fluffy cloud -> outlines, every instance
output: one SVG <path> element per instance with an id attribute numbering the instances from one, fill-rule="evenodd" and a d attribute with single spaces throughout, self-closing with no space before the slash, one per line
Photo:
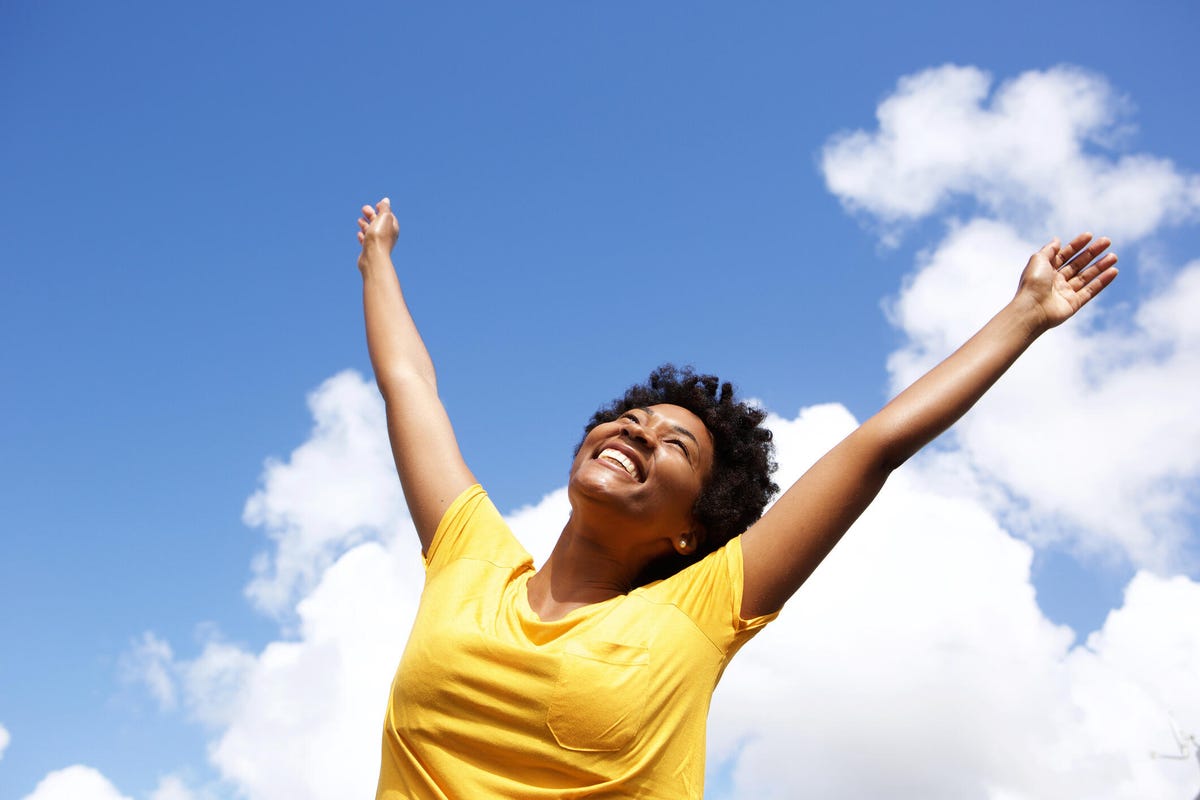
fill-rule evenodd
<path id="1" fill-rule="evenodd" d="M 376 782 L 383 708 L 391 678 L 413 617 L 423 577 L 416 537 L 403 506 L 388 447 L 382 404 L 374 387 L 357 374 L 346 372 L 326 380 L 308 399 L 316 423 L 312 435 L 285 462 L 268 461 L 261 488 L 247 501 L 246 522 L 262 527 L 275 546 L 257 559 L 248 594 L 261 609 L 288 619 L 283 637 L 256 654 L 227 642 L 210 630 L 201 653 L 193 659 L 177 659 L 168 644 L 147 633 L 126 655 L 127 670 L 144 682 L 165 709 L 181 697 L 190 717 L 215 730 L 209 758 L 226 781 L 251 798 L 369 796 Z"/>
<path id="2" fill-rule="evenodd" d="M 1030 576 L 1032 548 L 1008 535 L 988 509 L 971 497 L 941 491 L 920 462 L 897 473 L 873 506 L 773 624 L 743 651 L 718 690 L 710 717 L 709 738 L 712 773 L 731 772 L 724 797 L 789 798 L 801 791 L 819 797 L 1052 797 L 1133 798 L 1186 795 L 1194 781 L 1194 767 L 1149 759 L 1149 750 L 1173 751 L 1169 713 L 1192 731 L 1200 725 L 1191 684 L 1200 667 L 1200 631 L 1179 624 L 1200 610 L 1200 583 L 1141 574 L 1131 584 L 1124 604 L 1085 645 L 1072 646 L 1073 632 L 1048 621 L 1038 608 Z M 805 423 L 803 416 L 780 430 L 781 460 L 798 437 L 831 438 L 833 430 Z"/>
<path id="3" fill-rule="evenodd" d="M 178 776 L 164 776 L 148 800 L 195 800 L 196 796 Z"/>
<path id="4" fill-rule="evenodd" d="M 173 665 L 177 678 L 183 687 L 186 706 L 194 719 L 211 727 L 226 726 L 234 719 L 242 701 L 242 689 L 257 663 L 255 657 L 241 648 L 214 636 L 205 643 L 200 656 L 193 660 L 178 662 Z"/>
<path id="5" fill-rule="evenodd" d="M 24 800 L 131 800 L 122 794 L 99 772 L 93 768 L 81 765 L 74 765 L 63 769 L 49 773 L 39 782 L 33 792 L 25 796 Z"/>
<path id="6" fill-rule="evenodd" d="M 255 664 L 255 657 L 235 645 L 223 641 L 214 631 L 208 630 L 201 654 L 193 660 L 177 660 L 169 643 L 148 632 L 132 644 L 121 660 L 125 679 L 142 683 L 158 703 L 163 711 L 176 709 L 181 689 L 186 710 L 194 720 L 210 727 L 219 727 L 228 723 L 247 675 Z"/>
<path id="7" fill-rule="evenodd" d="M 1194 217 L 1200 206 L 1200 178 L 1180 173 L 1169 160 L 1136 153 L 1113 158 L 1105 155 L 1128 129 L 1121 124 L 1128 105 L 1100 76 L 1069 66 L 1024 74 L 999 86 L 989 99 L 991 76 L 976 68 L 947 65 L 900 79 L 897 89 L 877 108 L 878 130 L 845 132 L 833 138 L 822 152 L 822 165 L 828 188 L 850 208 L 873 216 L 887 227 L 933 214 L 954 197 L 969 198 L 989 213 L 1043 230 L 1082 230 L 1092 225 L 1125 242 L 1146 235 L 1162 224 Z"/>
<path id="8" fill-rule="evenodd" d="M 254 563 L 255 578 L 246 590 L 256 606 L 276 616 L 286 611 L 318 581 L 322 571 L 341 552 L 354 544 L 388 535 L 405 515 L 402 495 L 394 475 L 388 439 L 377 435 L 383 420 L 383 405 L 376 389 L 354 373 L 344 372 L 325 381 L 307 400 L 316 424 L 311 438 L 292 453 L 289 462 L 267 461 L 262 488 L 247 501 L 243 517 L 247 525 L 262 528 L 275 545 L 274 553 L 261 555 Z"/>
<path id="9" fill-rule="evenodd" d="M 507 522 L 537 564 L 545 563 L 570 513 L 570 507 L 566 488 L 562 487 L 544 496 L 538 503 L 519 508 L 506 517 Z"/>
<path id="10" fill-rule="evenodd" d="M 297 640 L 272 642 L 258 655 L 244 675 L 228 723 L 210 749 L 211 760 L 223 777 L 252 799 L 370 797 L 377 779 L 384 708 L 390 683 L 414 615 L 422 578 L 415 531 L 389 548 L 375 542 L 358 545 L 342 555 L 324 573 L 317 587 L 298 605 L 299 635 Z"/>
<path id="11" fill-rule="evenodd" d="M 7 729 L 2 725 L 0 725 L 0 759 L 2 759 L 5 751 L 11 741 L 11 737 Z"/>
<path id="12" fill-rule="evenodd" d="M 177 703 L 176 682 L 174 674 L 174 653 L 169 643 L 160 639 L 150 632 L 145 632 L 141 638 L 133 643 L 122 660 L 122 671 L 126 679 L 142 683 L 158 703 L 161 709 L 168 710 L 175 708 Z"/>

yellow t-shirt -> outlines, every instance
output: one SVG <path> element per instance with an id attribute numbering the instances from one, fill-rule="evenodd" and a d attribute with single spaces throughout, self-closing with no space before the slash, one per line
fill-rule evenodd
<path id="1" fill-rule="evenodd" d="M 542 622 L 528 604 L 526 585 L 534 571 L 531 557 L 517 541 L 484 491 L 476 484 L 455 500 L 441 521 L 426 558 L 426 582 L 417 616 L 392 686 L 384 727 L 382 761 L 377 800 L 516 798 L 702 798 L 706 719 L 712 693 L 730 657 L 774 615 L 741 620 L 742 557 L 739 539 L 670 578 L 577 610 L 556 621 Z"/>

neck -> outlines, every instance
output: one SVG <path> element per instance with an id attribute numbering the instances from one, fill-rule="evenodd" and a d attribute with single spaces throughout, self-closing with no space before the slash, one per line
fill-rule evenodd
<path id="1" fill-rule="evenodd" d="M 528 600 L 531 607 L 543 621 L 555 620 L 578 608 L 626 594 L 634 588 L 638 577 L 658 552 L 650 552 L 651 548 L 619 549 L 603 531 L 587 525 L 579 513 L 572 513 L 547 561 L 528 583 Z"/>

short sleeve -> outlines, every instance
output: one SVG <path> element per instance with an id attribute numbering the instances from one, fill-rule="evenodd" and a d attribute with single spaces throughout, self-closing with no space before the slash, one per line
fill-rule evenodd
<path id="1" fill-rule="evenodd" d="M 451 504 L 440 521 L 428 550 L 424 556 L 427 578 L 432 576 L 452 562 L 464 558 L 483 560 L 505 567 L 532 566 L 532 558 L 518 542 L 500 513 L 480 485 L 474 484 L 462 492 Z"/>
<path id="2" fill-rule="evenodd" d="M 744 584 L 743 561 L 740 537 L 735 537 L 723 547 L 676 574 L 647 588 L 647 592 L 660 602 L 669 602 L 688 616 L 713 643 L 729 657 L 765 625 L 777 616 L 778 612 L 743 620 L 740 613 Z"/>

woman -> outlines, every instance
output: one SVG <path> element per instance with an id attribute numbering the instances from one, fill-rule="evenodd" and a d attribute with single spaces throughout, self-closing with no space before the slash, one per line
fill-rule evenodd
<path id="1" fill-rule="evenodd" d="M 665 367 L 594 416 L 575 455 L 567 486 L 572 512 L 547 562 L 537 571 L 465 465 L 438 394 L 433 367 L 404 301 L 390 254 L 399 230 L 386 198 L 359 219 L 366 327 L 371 360 L 385 404 L 393 454 L 426 563 L 426 584 L 408 644 L 394 680 L 385 725 L 378 798 L 700 798 L 703 794 L 705 722 L 712 691 L 733 654 L 779 611 L 877 494 L 890 473 L 967 411 L 1039 335 L 1069 318 L 1116 277 L 1116 255 L 1104 253 L 1110 242 L 1082 234 L 1063 247 L 1055 240 L 1030 257 L 1014 299 L 965 344 L 834 447 L 762 514 L 772 492 L 770 433 L 761 427 L 763 412 L 733 401 L 731 388 L 713 378 Z"/>

